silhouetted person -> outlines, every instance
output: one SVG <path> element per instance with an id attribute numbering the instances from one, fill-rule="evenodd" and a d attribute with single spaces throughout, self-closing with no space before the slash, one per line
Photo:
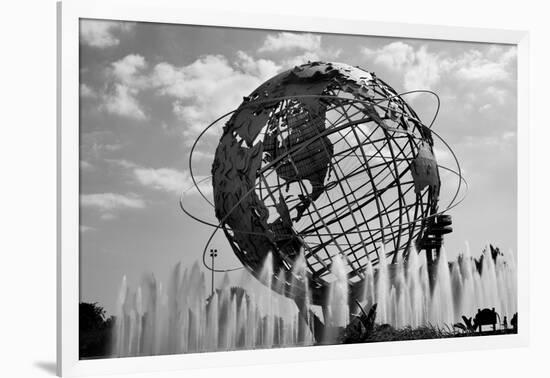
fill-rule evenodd
<path id="1" fill-rule="evenodd" d="M 518 326 L 518 313 L 516 312 L 513 316 L 510 323 L 514 330 L 514 332 L 517 332 Z"/>

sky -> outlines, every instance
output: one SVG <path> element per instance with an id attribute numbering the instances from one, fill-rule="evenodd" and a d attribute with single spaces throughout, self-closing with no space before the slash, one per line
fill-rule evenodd
<path id="1" fill-rule="evenodd" d="M 130 286 L 136 286 L 145 274 L 152 273 L 163 282 L 178 261 L 187 267 L 202 260 L 203 248 L 212 230 L 186 216 L 179 207 L 180 194 L 185 190 L 183 201 L 189 210 L 203 219 L 215 222 L 213 210 L 192 186 L 189 170 L 190 147 L 203 129 L 221 115 L 236 108 L 242 100 L 264 81 L 278 73 L 303 63 L 317 60 L 343 62 L 373 72 L 399 92 L 418 89 L 432 90 L 440 96 L 441 108 L 433 128 L 454 149 L 469 187 L 465 201 L 449 212 L 453 218 L 453 232 L 444 239 L 450 260 L 463 252 L 467 241 L 474 256 L 490 241 L 506 252 L 514 254 L 517 249 L 517 60 L 515 47 L 504 45 L 244 29 L 94 20 L 81 20 L 80 32 L 80 301 L 97 302 L 110 314 L 114 314 L 118 288 L 125 275 Z M 193 157 L 193 170 L 199 178 L 208 178 L 222 124 L 201 138 Z M 223 270 L 241 266 L 224 237 L 218 234 L 211 245 L 220 252 L 215 266 Z M 419 94 L 405 98 L 425 123 L 430 123 L 436 108 L 434 97 Z M 456 178 L 442 173 L 441 207 L 448 203 L 457 183 Z M 436 140 L 435 153 L 439 164 L 453 167 L 452 155 Z M 209 197 L 212 190 L 207 179 L 201 187 Z M 229 278 L 236 281 L 239 273 L 231 273 Z M 221 282 L 222 274 L 216 274 L 216 282 Z"/>

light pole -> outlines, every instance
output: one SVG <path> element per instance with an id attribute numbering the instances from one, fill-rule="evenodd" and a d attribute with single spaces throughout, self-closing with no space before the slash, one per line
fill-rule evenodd
<path id="1" fill-rule="evenodd" d="M 215 259 L 217 256 L 217 249 L 210 249 L 210 256 L 212 260 L 211 267 L 211 282 L 212 296 L 214 293 L 214 282 L 215 264 Z"/>

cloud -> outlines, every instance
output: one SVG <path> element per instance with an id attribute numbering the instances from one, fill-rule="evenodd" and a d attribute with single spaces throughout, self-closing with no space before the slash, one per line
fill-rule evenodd
<path id="1" fill-rule="evenodd" d="M 147 62 L 143 56 L 135 54 L 130 54 L 111 64 L 111 74 L 120 82 L 128 86 L 135 87 L 143 87 L 147 85 L 147 79 L 140 74 L 147 66 Z"/>
<path id="2" fill-rule="evenodd" d="M 516 137 L 516 132 L 511 131 L 507 131 L 502 134 L 502 138 L 506 141 L 514 140 Z"/>
<path id="3" fill-rule="evenodd" d="M 80 160 L 79 165 L 80 170 L 87 171 L 93 170 L 94 168 L 94 166 L 92 164 L 85 160 Z"/>
<path id="4" fill-rule="evenodd" d="M 206 126 L 220 116 L 236 108 L 242 101 L 243 96 L 249 94 L 264 81 L 277 73 L 281 68 L 273 62 L 266 59 L 254 59 L 244 52 L 239 51 L 235 63 L 231 64 L 226 57 L 219 55 L 205 55 L 188 65 L 178 67 L 165 62 L 156 65 L 151 75 L 151 85 L 156 88 L 159 94 L 173 98 L 172 107 L 174 113 L 185 125 L 184 135 L 191 138 L 199 133 Z"/>
<path id="5" fill-rule="evenodd" d="M 454 162 L 454 160 L 451 153 L 450 153 L 448 149 L 444 149 L 437 147 L 433 147 L 433 149 L 434 155 L 438 163 L 439 164 L 445 166 L 451 166 Z"/>
<path id="6" fill-rule="evenodd" d="M 135 163 L 125 159 L 105 159 L 106 162 L 114 164 L 123 168 L 131 169 L 139 167 L 139 165 Z"/>
<path id="7" fill-rule="evenodd" d="M 259 53 L 284 52 L 284 56 L 277 60 L 279 67 L 278 71 L 291 68 L 310 62 L 326 60 L 331 61 L 335 61 L 343 51 L 338 48 L 324 48 L 322 45 L 322 36 L 308 33 L 296 33 L 282 32 L 275 35 L 271 34 L 266 37 L 262 45 L 258 50 Z"/>
<path id="8" fill-rule="evenodd" d="M 411 65 L 415 59 L 414 47 L 402 42 L 393 42 L 379 49 L 375 50 L 365 47 L 361 49 L 362 54 L 368 58 L 373 60 L 375 63 L 380 64 L 395 70 L 400 70 L 407 66 Z"/>
<path id="9" fill-rule="evenodd" d="M 208 152 L 203 151 L 195 149 L 193 152 L 193 161 L 202 161 L 204 160 L 209 161 L 213 161 L 214 159 L 214 154 L 212 151 Z"/>
<path id="10" fill-rule="evenodd" d="M 273 52 L 295 50 L 312 50 L 319 49 L 321 45 L 321 36 L 308 33 L 299 33 L 281 32 L 275 35 L 268 35 L 264 41 L 263 45 L 258 50 L 258 52 Z"/>
<path id="11" fill-rule="evenodd" d="M 236 59 L 231 63 L 226 57 L 219 55 L 204 55 L 188 65 L 176 66 L 166 62 L 159 63 L 150 68 L 144 57 L 136 54 L 130 54 L 110 65 L 106 73 L 109 82 L 102 96 L 103 101 L 100 108 L 109 113 L 139 120 L 149 119 L 138 98 L 143 91 L 154 91 L 157 95 L 172 97 L 172 109 L 175 116 L 185 124 L 183 136 L 195 136 L 207 125 L 223 114 L 232 110 L 240 104 L 244 95 L 251 92 L 264 81 L 277 73 L 282 68 L 269 59 L 255 59 L 242 51 L 238 51 Z"/>
<path id="12" fill-rule="evenodd" d="M 83 224 L 79 225 L 79 229 L 81 233 L 89 232 L 91 231 L 95 231 L 95 228 L 90 226 L 82 225 Z"/>
<path id="13" fill-rule="evenodd" d="M 407 71 L 404 77 L 404 86 L 405 90 L 409 91 L 417 89 L 432 89 L 435 84 L 439 82 L 441 75 L 441 71 L 446 69 L 447 63 L 443 60 L 439 59 L 437 55 L 428 52 L 426 47 L 422 46 L 415 54 L 415 63 Z"/>
<path id="14" fill-rule="evenodd" d="M 104 152 L 112 152 L 120 150 L 123 146 L 122 144 L 118 143 L 100 143 L 96 142 L 92 144 L 90 148 L 96 157 L 100 155 Z"/>
<path id="15" fill-rule="evenodd" d="M 237 54 L 238 59 L 237 62 L 237 66 L 246 74 L 266 80 L 277 74 L 281 67 L 274 62 L 270 60 L 264 59 L 255 59 L 246 53 L 242 51 L 238 51 Z"/>
<path id="16" fill-rule="evenodd" d="M 454 57 L 447 53 L 437 53 L 429 51 L 425 44 L 417 48 L 403 42 L 393 42 L 378 49 L 362 48 L 362 54 L 376 65 L 383 66 L 394 71 L 403 73 L 403 85 L 405 90 L 426 89 L 432 89 L 439 83 L 442 76 L 447 75 L 450 79 L 488 83 L 509 80 L 513 74 L 512 64 L 515 60 L 515 48 L 503 48 L 495 46 L 483 50 L 477 49 L 472 49 Z"/>
<path id="17" fill-rule="evenodd" d="M 157 95 L 171 97 L 173 114 L 184 124 L 183 134 L 190 142 L 208 125 L 222 115 L 236 108 L 242 101 L 244 96 L 249 94 L 266 80 L 274 76 L 286 67 L 304 63 L 309 60 L 318 60 L 324 55 L 338 56 L 341 50 L 327 51 L 320 48 L 321 37 L 310 35 L 292 35 L 292 33 L 283 33 L 276 37 L 266 38 L 265 44 L 276 46 L 283 41 L 293 41 L 294 46 L 299 46 L 302 51 L 300 55 L 276 62 L 266 58 L 256 58 L 243 51 L 237 51 L 235 59 L 231 61 L 223 55 L 204 55 L 187 65 L 177 66 L 167 62 L 160 62 L 151 67 L 142 55 L 130 54 L 110 65 L 107 71 L 107 76 L 110 80 L 103 95 L 101 109 L 109 113 L 139 120 L 144 120 L 150 118 L 139 102 L 139 95 L 145 91 L 154 91 Z M 213 129 L 206 135 L 214 135 L 217 130 Z M 320 51 L 308 51 L 311 47 Z"/>
<path id="18" fill-rule="evenodd" d="M 488 112 L 492 110 L 493 109 L 493 105 L 491 104 L 485 104 L 481 106 L 480 105 L 479 110 L 478 108 L 479 112 Z"/>
<path id="19" fill-rule="evenodd" d="M 124 194 L 114 193 L 95 193 L 91 194 L 80 194 L 80 206 L 98 210 L 100 214 L 100 219 L 105 220 L 110 220 L 116 218 L 115 212 L 120 210 L 129 209 L 141 209 L 145 208 L 146 203 L 141 197 L 133 193 Z"/>
<path id="20" fill-rule="evenodd" d="M 137 98 L 140 91 L 148 86 L 148 78 L 142 74 L 147 67 L 147 63 L 142 56 L 134 54 L 130 54 L 120 60 L 113 62 L 107 72 L 109 83 L 103 97 L 101 108 L 109 113 L 138 120 L 144 120 L 148 118 L 141 106 Z"/>
<path id="21" fill-rule="evenodd" d="M 145 202 L 142 198 L 135 194 L 129 193 L 131 194 L 103 193 L 96 193 L 94 194 L 82 194 L 80 197 L 80 205 L 84 207 L 96 208 L 101 211 L 108 212 L 121 209 L 140 209 L 145 207 Z"/>
<path id="22" fill-rule="evenodd" d="M 493 45 L 485 54 L 479 50 L 471 50 L 465 53 L 456 62 L 456 75 L 458 79 L 488 82 L 508 80 L 512 77 L 512 71 L 510 65 L 515 61 L 516 53 L 516 49 L 512 48 L 504 49 Z"/>
<path id="23" fill-rule="evenodd" d="M 112 220 L 117 218 L 117 216 L 112 213 L 108 212 L 101 214 L 100 219 L 105 220 L 107 221 Z"/>
<path id="24" fill-rule="evenodd" d="M 145 167 L 137 163 L 124 159 L 105 159 L 106 162 L 123 169 L 125 173 L 130 175 L 133 183 L 136 183 L 146 188 L 167 193 L 181 195 L 187 195 L 198 194 L 188 170 L 180 170 L 166 167 L 156 168 Z M 208 176 L 195 176 L 198 184 L 201 190 L 204 194 L 208 194 L 212 192 L 212 188 Z M 198 154 L 198 161 L 206 158 L 213 159 L 213 155 L 204 152 L 196 151 Z"/>
<path id="25" fill-rule="evenodd" d="M 113 155 L 118 155 L 118 151 L 122 149 L 123 145 L 117 142 L 118 137 L 110 132 L 102 132 L 93 131 L 89 132 L 83 132 L 80 136 L 80 143 L 79 147 L 80 157 L 79 167 L 81 172 L 87 173 L 101 174 L 104 170 L 104 161 L 108 161 Z"/>
<path id="26" fill-rule="evenodd" d="M 80 86 L 80 96 L 83 98 L 96 98 L 97 96 L 97 94 L 95 90 L 89 86 L 83 83 Z"/>
<path id="27" fill-rule="evenodd" d="M 119 45 L 120 41 L 119 37 L 121 33 L 126 33 L 132 30 L 134 25 L 133 23 L 104 20 L 81 20 L 80 25 L 80 38 L 81 42 L 89 46 L 100 48 L 105 48 Z"/>
<path id="28" fill-rule="evenodd" d="M 123 144 L 117 142 L 118 136 L 109 130 L 82 132 L 80 135 L 80 168 L 89 170 L 98 168 L 97 162 L 98 158 L 103 160 L 105 156 L 109 156 L 123 148 Z M 98 127 L 95 124 L 94 127 Z"/>
<path id="29" fill-rule="evenodd" d="M 188 187 L 192 186 L 192 181 L 190 176 L 186 171 L 182 172 L 174 169 L 166 168 L 155 169 L 149 168 L 136 168 L 134 171 L 135 176 L 142 185 L 150 187 L 154 189 L 178 194 Z"/>
<path id="30" fill-rule="evenodd" d="M 137 163 L 123 159 L 105 159 L 106 162 L 122 168 L 125 172 L 130 174 L 133 182 L 150 189 L 167 193 L 180 195 L 182 194 L 187 195 L 198 194 L 188 170 L 180 170 L 166 167 L 156 168 L 145 167 Z M 209 194 L 212 190 L 210 181 L 203 176 L 195 176 L 202 193 Z M 198 159 L 213 158 L 213 155 L 198 151 Z"/>
<path id="31" fill-rule="evenodd" d="M 302 54 L 286 59 L 282 61 L 282 66 L 286 68 L 293 68 L 309 62 L 319 61 L 322 60 L 319 52 L 311 51 L 307 51 Z"/>
<path id="32" fill-rule="evenodd" d="M 496 101 L 498 104 L 503 105 L 509 98 L 509 91 L 506 90 L 501 88 L 498 88 L 494 86 L 488 86 L 485 91 L 485 94 Z"/>
<path id="33" fill-rule="evenodd" d="M 198 192 L 195 188 L 189 172 L 185 170 L 181 171 L 170 168 L 160 168 L 156 169 L 150 168 L 137 168 L 133 171 L 138 182 L 147 187 L 157 190 L 180 195 L 181 194 L 187 195 L 194 194 L 198 194 Z M 213 189 L 209 183 L 201 183 L 199 185 L 202 192 L 206 194 L 210 193 Z M 203 178 L 196 178 L 199 181 Z"/>
<path id="34" fill-rule="evenodd" d="M 115 84 L 111 92 L 104 96 L 102 108 L 109 113 L 139 120 L 143 120 L 147 118 L 136 97 L 138 93 L 137 89 L 126 86 L 122 84 Z"/>
<path id="35" fill-rule="evenodd" d="M 314 51 L 306 51 L 301 54 L 291 57 L 284 58 L 281 62 L 281 66 L 285 69 L 290 69 L 300 65 L 305 64 L 309 62 L 322 61 L 336 61 L 340 55 L 342 51 L 341 49 L 325 49 L 321 48 L 321 49 Z"/>
<path id="36" fill-rule="evenodd" d="M 490 135 L 478 136 L 473 136 L 469 135 L 464 137 L 462 144 L 467 147 L 474 150 L 482 150 L 487 147 L 496 148 L 504 152 L 510 152 L 510 146 L 514 144 L 516 140 L 516 133 L 513 131 L 505 131 L 503 132 L 495 133 Z M 486 153 L 485 149 L 482 153 Z"/>
<path id="37" fill-rule="evenodd" d="M 421 89 L 430 90 L 440 79 L 441 75 L 441 71 L 447 69 L 448 63 L 445 59 L 436 54 L 429 52 L 426 46 L 422 46 L 416 50 L 410 45 L 400 41 L 398 42 L 393 42 L 378 49 L 362 48 L 362 54 L 376 65 L 380 65 L 397 72 L 403 72 L 403 86 L 406 91 Z M 416 97 L 413 93 L 410 97 Z"/>

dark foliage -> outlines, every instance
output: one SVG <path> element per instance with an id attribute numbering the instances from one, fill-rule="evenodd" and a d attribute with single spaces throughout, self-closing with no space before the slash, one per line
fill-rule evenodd
<path id="1" fill-rule="evenodd" d="M 348 326 L 342 330 L 339 338 L 341 343 L 349 344 L 354 343 L 362 343 L 392 341 L 400 341 L 424 339 L 451 338 L 458 337 L 505 334 L 517 333 L 517 317 L 517 313 L 514 315 L 512 327 L 503 329 L 487 331 L 482 332 L 480 328 L 481 323 L 479 316 L 480 311 L 477 317 L 462 317 L 464 323 L 460 323 L 454 324 L 452 328 L 448 326 L 441 327 L 430 325 L 422 326 L 414 328 L 408 326 L 403 328 L 395 328 L 388 324 L 375 324 L 376 310 L 376 303 L 371 309 L 368 314 L 359 306 L 361 310 L 361 315 L 353 318 Z M 488 308 L 482 311 L 490 311 Z"/>
<path id="2" fill-rule="evenodd" d="M 112 331 L 114 321 L 114 317 L 106 318 L 104 309 L 96 303 L 79 303 L 79 355 L 81 359 L 90 358 L 98 358 L 109 356 Z"/>

